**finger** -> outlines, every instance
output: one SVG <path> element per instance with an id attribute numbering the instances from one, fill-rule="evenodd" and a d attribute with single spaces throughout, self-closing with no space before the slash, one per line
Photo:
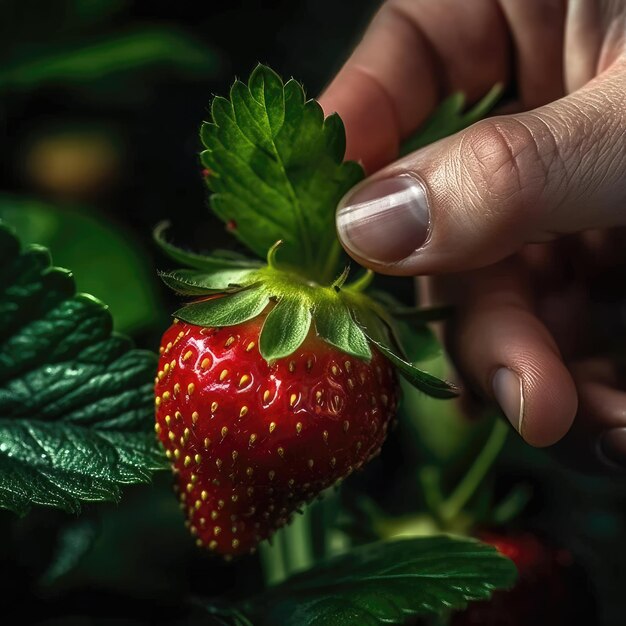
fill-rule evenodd
<path id="1" fill-rule="evenodd" d="M 456 321 L 450 332 L 450 348 L 461 371 L 467 380 L 474 381 L 483 394 L 496 400 L 511 423 L 527 442 L 537 446 L 552 445 L 567 433 L 576 414 L 577 396 L 574 383 L 549 332 L 532 311 L 532 303 L 522 272 L 513 258 L 485 269 L 470 273 L 462 278 L 462 301 Z"/>
<path id="2" fill-rule="evenodd" d="M 358 261 L 382 273 L 404 275 L 432 274 L 478 268 L 507 257 L 526 243 L 546 241 L 563 234 L 626 224 L 626 179 L 623 175 L 626 164 L 624 101 L 626 97 L 626 60 L 622 60 L 583 89 L 556 102 L 529 112 L 484 120 L 464 131 L 418 151 L 384 169 L 349 192 L 338 207 L 337 228 L 344 247 Z"/>
<path id="3" fill-rule="evenodd" d="M 505 20 L 495 0 L 474 0 L 470 3 L 460 0 L 392 0 L 383 4 L 354 52 L 319 100 L 326 113 L 338 112 L 344 121 L 347 138 L 347 158 L 362 161 L 367 171 L 373 171 L 397 157 L 400 142 L 421 124 L 442 96 L 461 89 L 471 101 L 483 96 L 495 83 L 507 81 L 509 60 L 509 39 Z"/>
<path id="4" fill-rule="evenodd" d="M 565 0 L 543 0 L 539 1 L 499 0 L 514 41 L 518 96 L 528 110 L 559 98 L 565 94 L 563 76 L 563 53 L 566 6 Z"/>
<path id="5" fill-rule="evenodd" d="M 515 47 L 517 83 L 524 108 L 531 108 L 561 96 L 563 92 L 562 52 L 565 17 L 564 0 L 528 0 L 522 3 L 515 0 L 474 0 L 470 4 L 464 0 L 391 0 L 383 4 L 359 45 L 320 99 L 326 113 L 339 112 L 347 128 L 347 158 L 361 160 L 368 171 L 372 171 L 396 158 L 401 140 L 414 131 L 425 119 L 439 99 L 453 91 L 463 91 L 471 102 L 482 96 L 497 82 L 506 83 L 510 75 L 512 41 Z"/>
<path id="6" fill-rule="evenodd" d="M 626 392 L 618 388 L 615 364 L 608 359 L 597 358 L 579 362 L 572 366 L 572 371 L 579 395 L 579 409 L 577 418 L 574 426 L 557 449 L 560 456 L 580 469 L 591 470 L 626 470 Z"/>

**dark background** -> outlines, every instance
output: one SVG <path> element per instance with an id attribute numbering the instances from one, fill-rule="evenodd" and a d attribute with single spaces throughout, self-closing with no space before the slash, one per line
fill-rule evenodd
<path id="1" fill-rule="evenodd" d="M 79 286 L 110 303 L 118 329 L 131 334 L 140 346 L 154 349 L 177 301 L 156 280 L 155 269 L 169 267 L 151 241 L 151 229 L 162 219 L 172 220 L 171 239 L 198 250 L 231 244 L 222 224 L 210 215 L 198 157 L 200 122 L 207 117 L 212 94 L 226 94 L 235 76 L 245 79 L 258 61 L 267 63 L 284 77 L 296 76 L 314 98 L 339 68 L 380 2 L 372 0 L 312 0 L 248 1 L 0 0 L 0 217 L 12 223 L 24 241 L 36 241 L 50 247 L 56 262 L 73 268 Z M 255 561 L 225 566 L 197 552 L 184 527 L 166 476 L 159 476 L 153 486 L 128 488 L 121 505 L 86 505 L 81 517 L 38 508 L 22 520 L 0 512 L 0 558 L 2 618 L 19 619 L 21 624 L 174 624 L 187 619 L 188 600 L 196 596 L 234 596 L 258 588 L 261 573 Z M 580 593 L 599 602 L 601 618 L 575 623 L 618 625 L 624 624 L 626 497 L 621 482 L 583 477 L 558 467 L 545 452 L 536 452 L 514 440 L 501 459 L 494 489 L 500 494 L 521 482 L 535 495 L 517 523 L 571 549 L 585 571 Z M 138 66 L 126 72 L 50 80 L 32 80 L 27 84 L 3 83 L 3 68 L 38 58 L 50 58 L 63 51 L 77 59 L 89 43 L 152 27 L 194 40 L 206 63 L 206 70 L 185 63 Z M 381 462 L 352 483 L 355 489 L 377 494 L 380 504 L 393 513 L 404 513 L 414 493 L 407 490 L 407 476 L 415 462 L 405 431 L 391 435 Z M 410 297 L 410 281 L 386 281 L 398 297 Z M 57 173 L 64 158 L 71 164 Z M 433 414 L 433 429 L 441 415 Z"/>

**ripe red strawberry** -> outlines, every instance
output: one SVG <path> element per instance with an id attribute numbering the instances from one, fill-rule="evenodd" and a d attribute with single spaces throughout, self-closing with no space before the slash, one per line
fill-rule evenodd
<path id="1" fill-rule="evenodd" d="M 396 376 L 389 362 L 375 348 L 370 362 L 347 355 L 320 339 L 312 329 L 303 343 L 292 355 L 268 365 L 258 350 L 259 337 L 265 313 L 247 322 L 223 328 L 206 328 L 177 321 L 164 333 L 156 387 L 156 430 L 177 475 L 180 497 L 198 544 L 224 555 L 248 553 L 263 539 L 288 522 L 294 512 L 326 488 L 351 473 L 379 451 L 397 404 Z"/>
<path id="2" fill-rule="evenodd" d="M 453 626 L 527 626 L 531 624 L 539 626 L 579 623 L 590 624 L 595 623 L 593 603 L 588 589 L 579 578 L 580 573 L 575 566 L 572 555 L 566 550 L 554 547 L 528 532 L 511 534 L 486 532 L 479 535 L 480 539 L 495 546 L 499 552 L 513 560 L 519 571 L 518 582 L 512 590 L 495 592 L 490 600 L 471 603 L 466 611 L 456 614 L 451 621 Z"/>
<path id="3" fill-rule="evenodd" d="M 302 87 L 292 80 L 286 84 L 270 69 L 259 65 L 246 85 L 236 81 L 229 99 L 216 97 L 211 108 L 211 120 L 201 126 L 205 179 L 211 191 L 211 208 L 236 238 L 265 263 L 227 250 L 205 255 L 180 249 L 163 239 L 165 224 L 156 228 L 155 239 L 165 253 L 185 268 L 160 273 L 164 282 L 180 295 L 197 299 L 182 306 L 174 315 L 180 320 L 165 333 L 156 388 L 156 430 L 177 473 L 181 500 L 198 543 L 226 556 L 246 552 L 287 522 L 294 511 L 377 453 L 397 405 L 395 370 L 419 390 L 441 399 L 456 396 L 455 388 L 403 360 L 408 323 L 421 325 L 422 336 L 430 341 L 423 325 L 432 315 L 398 306 L 389 296 L 365 293 L 374 275 L 364 271 L 348 284 L 350 268 L 336 235 L 334 211 L 342 196 L 365 175 L 357 163 L 342 162 L 345 145 L 344 129 L 337 115 L 325 119 L 320 106 L 306 98 Z"/>

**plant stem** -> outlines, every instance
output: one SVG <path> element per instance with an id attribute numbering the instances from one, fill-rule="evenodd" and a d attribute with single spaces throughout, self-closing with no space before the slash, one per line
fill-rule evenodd
<path id="1" fill-rule="evenodd" d="M 426 506 L 428 510 L 438 522 L 441 522 L 441 510 L 443 503 L 443 497 L 440 486 L 440 472 L 436 467 L 428 465 L 421 468 L 418 475 Z"/>
<path id="2" fill-rule="evenodd" d="M 312 538 L 310 522 L 312 507 L 305 507 L 303 514 L 297 515 L 291 524 L 280 531 L 280 538 L 283 543 L 284 559 L 286 566 L 286 575 L 289 576 L 298 571 L 306 569 L 312 565 L 313 561 Z"/>
<path id="3" fill-rule="evenodd" d="M 327 257 L 320 274 L 316 278 L 320 284 L 325 285 L 330 284 L 336 277 L 335 275 L 336 269 L 340 255 L 342 249 L 338 239 L 335 238 L 330 249 Z"/>
<path id="4" fill-rule="evenodd" d="M 266 540 L 259 545 L 259 554 L 266 587 L 280 583 L 285 579 L 287 574 L 284 562 L 283 548 L 280 541 L 275 540 L 272 546 Z"/>
<path id="5" fill-rule="evenodd" d="M 502 448 L 508 435 L 509 429 L 501 418 L 496 417 L 490 434 L 484 446 L 472 465 L 449 497 L 439 506 L 439 513 L 443 521 L 448 523 L 455 519 L 475 493 L 493 464 Z"/>

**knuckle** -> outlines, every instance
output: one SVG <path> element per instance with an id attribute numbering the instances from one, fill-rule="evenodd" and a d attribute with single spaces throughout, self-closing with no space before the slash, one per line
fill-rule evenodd
<path id="1" fill-rule="evenodd" d="M 479 122 L 462 135 L 459 146 L 459 162 L 463 165 L 461 178 L 465 196 L 473 199 L 472 205 L 478 210 L 498 218 L 503 214 L 526 216 L 530 212 L 536 211 L 551 172 L 556 166 L 558 159 L 555 139 L 546 126 L 533 129 L 520 119 L 511 117 L 498 117 Z"/>

